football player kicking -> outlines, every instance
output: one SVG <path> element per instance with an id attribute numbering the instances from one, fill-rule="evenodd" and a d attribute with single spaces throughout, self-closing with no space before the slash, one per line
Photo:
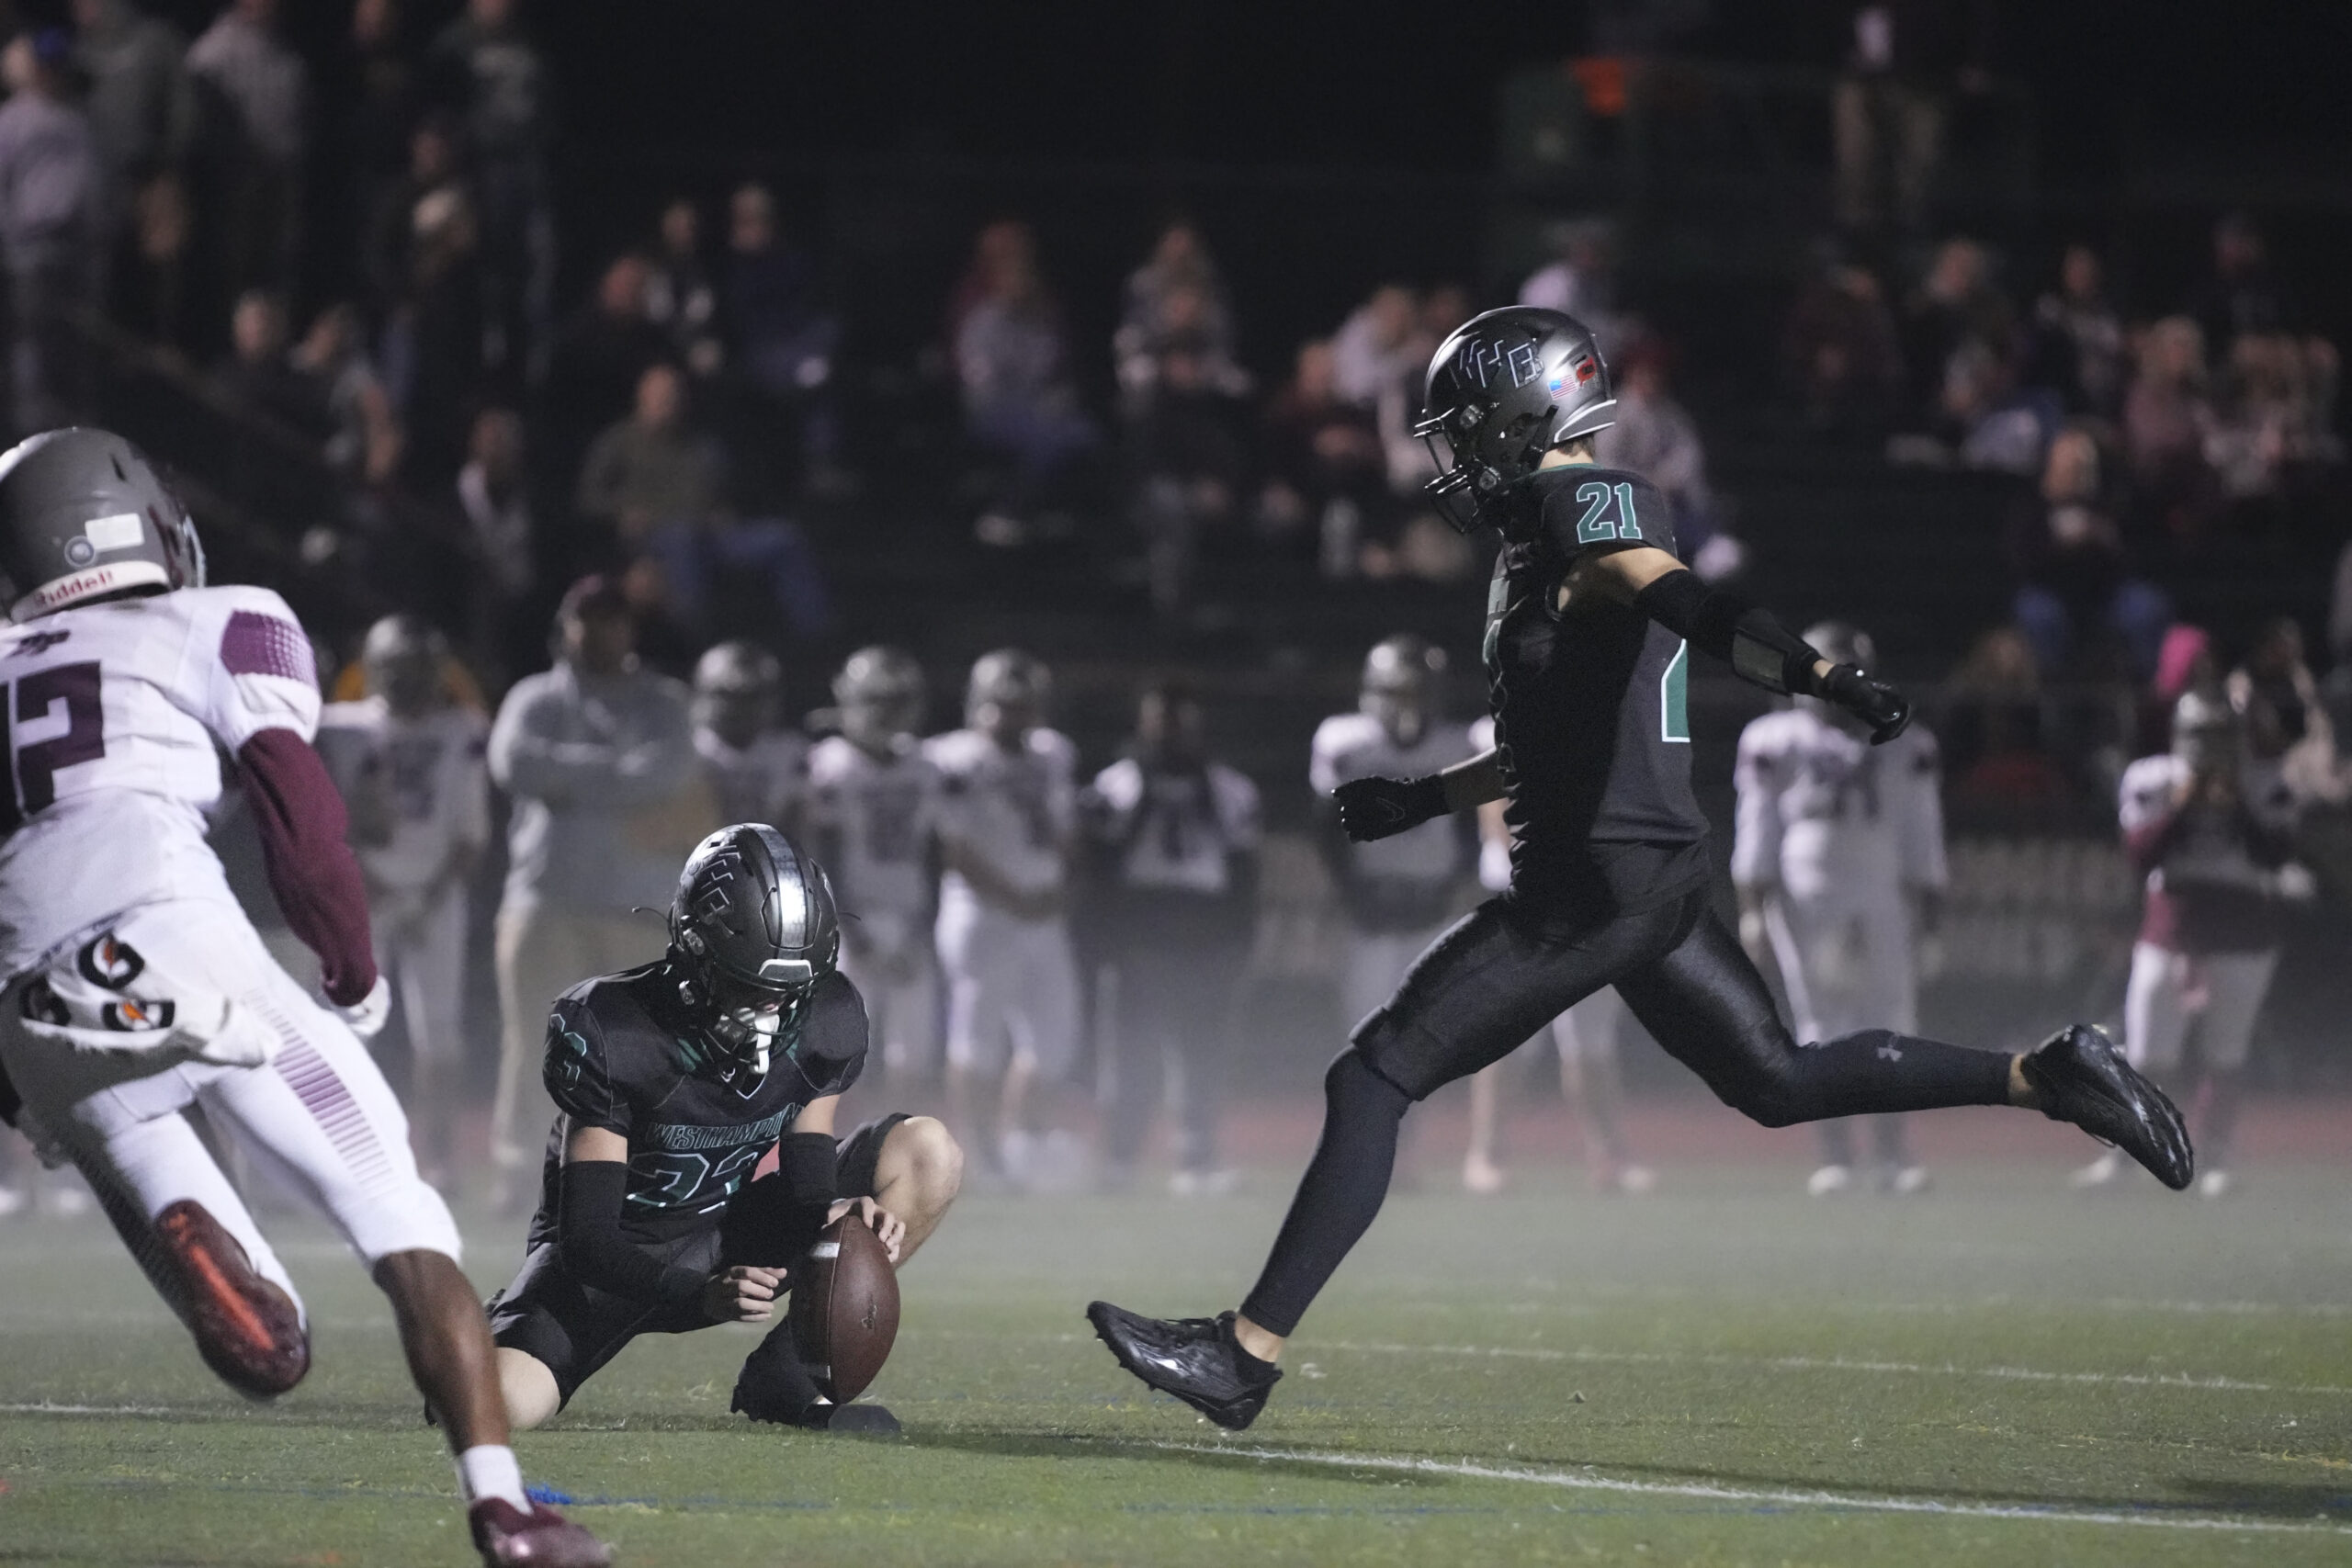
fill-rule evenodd
<path id="1" fill-rule="evenodd" d="M 557 1000 L 548 1024 L 544 1079 L 560 1110 L 548 1140 L 541 1199 L 520 1273 L 489 1305 L 508 1419 L 524 1429 L 544 1423 L 635 1336 L 767 1320 L 788 1288 L 786 1270 L 831 1220 L 855 1210 L 901 1267 L 936 1227 L 960 1185 L 961 1153 L 938 1121 L 892 1113 L 834 1140 L 838 1098 L 860 1077 L 867 1052 L 867 1021 L 858 991 L 836 968 L 841 926 L 825 874 L 771 826 L 741 823 L 710 835 L 686 861 L 669 915 L 669 948 L 658 962 L 577 985 Z M 896 1433 L 899 1423 L 879 1404 L 834 1405 L 822 1397 L 786 1322 L 773 1329 L 742 1365 L 730 1408 L 753 1419 L 836 1432 Z M 771 1147 L 779 1155 L 775 1174 L 754 1177 Z"/>
<path id="2" fill-rule="evenodd" d="M 390 998 L 373 959 L 361 872 L 345 842 L 345 809 L 311 743 L 321 712 L 310 643 L 282 599 L 258 587 L 208 588 L 194 525 L 136 448 L 102 430 L 69 429 L 35 435 L 0 457 L 0 595 L 16 626 L 0 634 L 10 766 L 0 797 L 0 1109 L 51 1156 L 71 1157 L 159 1292 L 187 1325 L 215 1373 L 248 1397 L 266 1400 L 294 1388 L 310 1364 L 306 1320 L 287 1272 L 184 1112 L 199 1106 L 207 1122 L 324 1210 L 389 1297 L 411 1371 L 455 1450 L 475 1544 L 490 1564 L 605 1564 L 609 1554 L 587 1531 L 526 1499 L 508 1435 L 487 1323 L 458 1262 L 458 1236 L 447 1207 L 415 1168 L 404 1115 L 358 1037 L 381 1024 Z M 231 757 L 257 818 L 272 887 L 290 926 L 320 958 L 328 1007 L 313 999 L 273 961 L 232 894 L 204 832 L 223 789 L 220 754 Z"/>
<path id="3" fill-rule="evenodd" d="M 1767 1125 L 1958 1105 L 2030 1106 L 2123 1148 L 2175 1190 L 2189 1184 L 2193 1157 L 2177 1110 L 2095 1029 L 2071 1025 L 2026 1055 L 1985 1053 L 1873 1028 L 1801 1048 L 1780 1022 L 1765 983 L 1713 909 L 1703 819 L 1690 790 L 1685 681 L 1690 643 L 1770 692 L 1819 696 L 1860 718 L 1881 743 L 1903 732 L 1910 711 L 1900 694 L 1851 664 L 1833 665 L 1762 610 L 1703 584 L 1676 560 L 1667 502 L 1637 475 L 1595 467 L 1590 436 L 1613 422 L 1609 376 L 1587 328 L 1557 312 L 1515 307 L 1476 317 L 1439 347 L 1428 374 L 1421 425 L 1441 460 L 1431 497 L 1458 526 L 1485 522 L 1503 535 L 1482 644 L 1497 730 L 1495 749 L 1434 776 L 1355 781 L 1338 793 L 1350 834 L 1374 838 L 1501 796 L 1513 831 L 1511 885 L 1442 936 L 1329 1069 L 1321 1138 L 1259 1280 L 1238 1311 L 1204 1319 L 1156 1320 L 1097 1301 L 1088 1315 L 1122 1366 L 1229 1428 L 1246 1427 L 1264 1406 L 1285 1339 L 1383 1204 L 1402 1116 L 1414 1102 L 1499 1058 L 1588 994 L 1611 984 L 1652 1034 L 1729 1104 Z"/>

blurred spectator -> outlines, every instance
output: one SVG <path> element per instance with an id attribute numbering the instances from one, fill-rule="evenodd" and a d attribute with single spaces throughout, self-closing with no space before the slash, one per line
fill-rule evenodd
<path id="1" fill-rule="evenodd" d="M 2333 720 L 2307 661 L 2301 626 L 2293 616 L 2279 616 L 2265 624 L 2239 668 L 2228 676 L 2227 690 L 2231 705 L 2243 718 L 2249 758 L 2254 765 L 2280 780 L 2296 804 L 2340 805 L 2352 796 L 2352 773 L 2339 755 Z"/>
<path id="2" fill-rule="evenodd" d="M 1907 233 L 1924 230 L 1942 157 L 1953 89 L 1981 85 L 1990 7 L 1977 0 L 1881 0 L 1852 9 L 1850 38 L 1832 104 L 1838 221 L 1849 232 L 1870 232 L 1884 228 L 1890 217 Z"/>
<path id="3" fill-rule="evenodd" d="M 519 23 L 517 0 L 468 0 L 466 11 L 439 35 L 432 51 L 433 97 L 458 116 L 470 153 L 479 205 L 486 303 L 485 362 L 512 384 L 544 368 L 549 348 L 557 234 L 545 157 L 555 135 L 553 73 Z"/>
<path id="4" fill-rule="evenodd" d="M 963 389 L 967 431 L 977 443 L 1010 455 L 1018 465 L 1014 482 L 979 523 L 982 539 L 994 544 L 1021 543 L 1035 520 L 1031 514 L 1073 462 L 1097 445 L 1097 430 L 1080 409 L 1068 367 L 1066 335 L 1059 310 L 1044 285 L 1024 227 L 994 223 L 982 232 L 976 258 L 978 289 L 956 333 L 955 357 Z"/>
<path id="5" fill-rule="evenodd" d="M 1623 347 L 1627 327 L 1620 310 L 1615 276 L 1615 236 L 1613 225 L 1606 219 L 1584 218 L 1555 221 L 1546 227 L 1545 239 L 1554 259 L 1526 278 L 1518 295 L 1518 304 L 1565 312 L 1591 330 L 1606 358 Z M 1464 318 L 1458 317 L 1445 329 L 1448 333 Z"/>
<path id="6" fill-rule="evenodd" d="M 2221 348 L 2243 334 L 2266 334 L 2294 331 L 2301 324 L 2271 266 L 2265 237 L 2250 217 L 2241 212 L 2226 215 L 2216 223 L 2212 236 L 2212 273 L 2194 295 L 2188 313 L 2199 323 L 2209 344 Z"/>
<path id="7" fill-rule="evenodd" d="M 288 326 L 284 305 L 276 295 L 254 289 L 238 299 L 232 318 L 232 355 L 213 374 L 218 386 L 246 406 L 307 435 L 323 426 L 323 408 L 314 385 L 289 364 L 287 357 Z"/>
<path id="8" fill-rule="evenodd" d="M 200 160 L 204 176 L 199 209 L 209 232 L 216 287 L 232 295 L 257 287 L 288 290 L 294 279 L 305 159 L 308 149 L 309 85 L 307 66 L 277 35 L 277 0 L 234 0 L 193 44 L 186 59 L 201 92 Z"/>
<path id="9" fill-rule="evenodd" d="M 1666 496 L 1672 509 L 1674 535 L 1682 556 L 1703 581 L 1717 581 L 1735 574 L 1745 561 L 1745 548 L 1722 528 L 1715 499 L 1706 478 L 1706 452 L 1694 423 L 1668 390 L 1668 356 L 1663 345 L 1653 339 L 1637 343 L 1622 363 L 1615 384 L 1618 401 L 1616 423 L 1598 433 L 1596 455 L 1600 465 L 1642 473 Z"/>
<path id="10" fill-rule="evenodd" d="M 669 363 L 657 363 L 641 372 L 631 415 L 607 427 L 592 445 L 578 480 L 577 506 L 583 518 L 609 528 L 622 547 L 632 553 L 646 548 L 659 531 L 701 532 L 724 496 L 724 462 L 716 443 L 686 421 L 686 388 L 683 373 Z"/>
<path id="11" fill-rule="evenodd" d="M 2071 412 L 2111 419 L 2120 413 L 2126 373 L 2124 328 L 2106 292 L 2103 265 L 2096 250 L 2079 242 L 2067 247 L 2061 262 L 2058 288 L 2037 299 L 2032 325 L 2032 383 L 2057 392 Z"/>
<path id="12" fill-rule="evenodd" d="M 1427 367 L 1411 363 L 1418 319 L 1413 291 L 1398 284 L 1382 286 L 1343 322 L 1332 340 L 1334 389 L 1341 400 L 1368 409 L 1376 407 L 1383 394 Z"/>
<path id="13" fill-rule="evenodd" d="M 1441 284 L 1429 290 L 1417 304 L 1413 326 L 1396 354 L 1406 369 L 1383 389 L 1375 404 L 1376 423 L 1382 440 L 1388 482 L 1392 492 L 1410 508 L 1424 508 L 1423 487 L 1437 472 L 1437 462 L 1428 442 L 1412 434 L 1421 412 L 1426 368 L 1439 344 L 1471 316 L 1466 291 L 1456 284 Z"/>
<path id="14" fill-rule="evenodd" d="M 697 660 L 694 671 L 694 746 L 722 823 L 763 822 L 792 833 L 807 773 L 808 739 L 783 724 L 783 668 L 774 652 L 749 641 L 730 641 L 712 646 Z"/>
<path id="15" fill-rule="evenodd" d="M 338 156 L 356 233 L 365 243 L 366 226 L 388 187 L 399 179 L 412 160 L 410 134 L 417 118 L 422 88 L 402 36 L 402 14 L 399 0 L 355 0 L 340 67 L 337 99 L 340 121 Z"/>
<path id="16" fill-rule="evenodd" d="M 1939 413 L 1943 430 L 1954 442 L 1958 459 L 1967 468 L 2029 476 L 2041 468 L 2045 448 L 2062 423 L 2063 412 L 2057 395 L 2042 389 L 2018 386 L 2013 364 L 1978 338 L 1963 340 L 1946 363 Z"/>
<path id="17" fill-rule="evenodd" d="M 194 139 L 197 111 L 195 89 L 185 64 L 187 42 L 172 25 L 146 15 L 129 0 L 73 0 L 72 15 L 76 33 L 76 62 L 87 84 L 86 106 L 104 177 L 102 197 L 109 250 L 129 231 L 138 194 L 153 181 L 178 177 Z"/>
<path id="18" fill-rule="evenodd" d="M 548 448 L 540 456 L 555 464 L 568 485 L 590 440 L 607 424 L 628 412 L 644 370 L 669 355 L 666 334 L 648 318 L 646 305 L 650 270 L 639 256 L 624 253 L 606 265 L 592 299 L 571 321 L 558 339 L 544 391 L 544 428 L 533 433 Z"/>
<path id="19" fill-rule="evenodd" d="M 2232 502 L 2278 495 L 2295 470 L 2342 461 L 2343 446 L 2332 429 L 2335 364 L 2333 350 L 2322 343 L 2316 355 L 2289 333 L 2242 333 L 2231 344 L 2226 393 L 2206 434 L 2203 449 L 2223 496 Z"/>
<path id="20" fill-rule="evenodd" d="M 2185 315 L 2158 320 L 2140 336 L 2136 376 L 2127 394 L 2123 412 L 2125 450 L 2136 500 L 2175 536 L 2188 536 L 2200 526 L 2212 502 L 2213 479 L 2205 459 L 2206 439 L 2215 422 L 2208 397 L 2204 338 L 2196 321 Z"/>
<path id="21" fill-rule="evenodd" d="M 466 192 L 456 125 L 445 116 L 428 113 L 403 132 L 405 164 L 397 175 L 382 185 L 366 219 L 360 246 L 360 264 L 375 316 L 390 317 L 408 295 L 413 272 L 417 208 L 426 197 L 444 191 Z"/>
<path id="22" fill-rule="evenodd" d="M 444 676 L 449 652 L 441 633 L 413 615 L 392 615 L 369 627 L 360 656 L 368 695 L 325 705 L 319 726 L 318 749 L 349 808 L 349 834 L 366 881 L 378 965 L 393 985 L 412 1062 L 409 1104 L 421 1168 L 435 1185 L 448 1185 L 457 1156 L 455 1131 L 466 1104 L 464 1002 L 469 939 L 469 889 L 491 838 L 485 716 L 451 701 Z"/>
<path id="23" fill-rule="evenodd" d="M 412 172 L 388 193 L 378 219 L 379 287 L 386 314 L 384 338 L 390 381 L 411 433 L 408 477 L 415 489 L 430 493 L 446 488 L 463 458 L 469 405 L 480 388 L 484 368 L 484 297 L 476 208 L 470 186 L 458 169 L 453 130 L 446 120 L 427 116 L 412 137 Z"/>
<path id="24" fill-rule="evenodd" d="M 587 976 L 614 972 L 657 956 L 664 942 L 661 922 L 633 917 L 632 908 L 666 908 L 683 857 L 715 821 L 716 811 L 695 767 L 688 693 L 683 683 L 639 668 L 634 621 L 616 581 L 593 576 L 572 585 L 558 613 L 554 668 L 518 682 L 501 705 L 487 745 L 491 776 L 514 800 L 508 832 L 510 867 L 496 923 L 496 954 L 503 1041 L 492 1122 L 493 1153 L 506 1179 L 505 1204 L 536 1196 L 539 1156 L 553 1109 L 538 1081 L 546 1020 L 551 999 Z"/>
<path id="25" fill-rule="evenodd" d="M 321 310 L 288 360 L 293 371 L 309 381 L 308 400 L 323 409 L 329 433 L 322 456 L 340 475 L 373 488 L 390 483 L 399 465 L 404 437 L 382 382 L 366 352 L 356 310 L 348 304 L 336 304 Z"/>
<path id="26" fill-rule="evenodd" d="M 101 176 L 98 150 L 88 119 L 70 96 L 65 74 L 71 64 L 71 42 L 63 32 L 52 29 L 12 39 L 0 61 L 10 96 L 0 107 L 0 260 L 6 260 L 10 290 L 10 412 L 19 435 L 69 423 L 85 399 L 79 339 L 69 315 L 90 303 L 100 261 Z"/>
<path id="27" fill-rule="evenodd" d="M 778 500 L 785 492 L 782 479 L 761 467 L 781 445 L 775 434 L 778 423 L 797 423 L 806 478 L 816 490 L 837 492 L 848 487 L 837 466 L 839 439 L 830 391 L 841 325 L 823 306 L 812 261 L 780 232 L 775 197 L 765 186 L 752 183 L 738 189 L 730 199 L 729 239 L 719 309 L 741 408 L 729 428 L 741 449 L 756 466 L 749 478 L 749 492 L 764 500 Z"/>
<path id="28" fill-rule="evenodd" d="M 1220 1162 L 1217 1137 L 1237 987 L 1254 942 L 1260 833 L 1259 792 L 1244 774 L 1209 757 L 1201 700 L 1179 682 L 1148 686 L 1139 697 L 1136 731 L 1124 757 L 1099 773 L 1080 798 L 1080 818 L 1103 885 L 1102 943 L 1116 976 L 1116 1028 L 1103 1145 L 1106 1184 L 1117 1190 L 1132 1183 L 1159 1100 L 1172 1100 L 1178 1124 L 1172 1189 L 1182 1196 L 1220 1192 L 1233 1179 Z"/>
<path id="29" fill-rule="evenodd" d="M 2045 749 L 2042 732 L 2041 678 L 2029 640 L 2017 627 L 2003 626 L 1983 633 L 1948 682 L 1949 705 L 1940 738 L 1945 741 L 1955 801 L 1981 807 L 2042 807 L 2064 799 L 2067 781 Z"/>
<path id="30" fill-rule="evenodd" d="M 535 580 L 535 526 L 526 475 L 523 422 L 512 408 L 494 406 L 479 411 L 470 423 L 468 459 L 456 477 L 456 495 L 473 548 L 473 557 L 500 597 L 513 601 L 526 592 Z"/>
<path id="31" fill-rule="evenodd" d="M 1145 541 L 1148 585 L 1153 608 L 1164 617 L 1183 610 L 1190 598 L 1204 533 L 1233 522 L 1250 479 L 1249 453 L 1240 434 L 1238 404 L 1215 382 L 1216 345 L 1208 338 L 1177 337 L 1161 341 L 1151 356 L 1154 366 L 1127 430 L 1127 457 L 1133 482 L 1132 515 Z"/>
<path id="32" fill-rule="evenodd" d="M 706 380 L 717 373 L 726 359 L 718 333 L 718 294 L 716 284 L 703 254 L 700 211 L 692 198 L 681 197 L 666 204 L 660 216 L 645 298 L 647 317 L 668 335 L 673 351 L 695 377 Z"/>
<path id="33" fill-rule="evenodd" d="M 2169 600 L 2159 588 L 2130 574 L 2119 529 L 2104 504 L 2099 449 L 2089 431 L 2078 426 L 2065 429 L 2051 443 L 2036 495 L 2021 502 L 2011 518 L 2008 541 L 2013 566 L 2020 579 L 2012 611 L 2041 670 L 2086 670 L 2095 674 L 2125 673 L 2135 684 L 2149 680 L 2157 671 L 2163 640 L 2172 619 Z M 2105 658 L 2110 637 L 2120 658 Z"/>
<path id="34" fill-rule="evenodd" d="M 1873 442 L 1888 430 L 1904 381 L 1903 360 L 1895 323 L 1878 277 L 1867 268 L 1831 255 L 1797 297 L 1783 329 L 1781 355 L 1809 431 Z"/>
<path id="35" fill-rule="evenodd" d="M 1389 506 L 1381 442 L 1369 412 L 1338 397 L 1333 347 L 1328 340 L 1313 340 L 1300 346 L 1292 380 L 1272 400 L 1266 416 L 1265 443 L 1269 479 L 1260 501 L 1261 516 L 1268 529 L 1278 532 L 1311 527 L 1324 570 L 1332 576 L 1353 575 L 1360 544 L 1384 522 Z"/>
<path id="36" fill-rule="evenodd" d="M 1926 413 L 1940 407 L 1955 357 L 1973 342 L 1994 365 L 2005 367 L 2016 349 L 2016 321 L 2010 302 L 1992 281 L 1990 258 L 1982 245 L 1967 238 L 1953 238 L 1939 245 L 1921 284 L 1905 303 L 1903 321 L 1904 355 L 1913 381 L 1914 409 Z"/>
<path id="37" fill-rule="evenodd" d="M 133 201 L 130 243 L 110 270 L 112 316 L 117 322 L 166 350 L 183 354 L 192 346 L 188 265 L 194 222 L 186 183 L 169 178 L 151 181 L 139 190 Z"/>
<path id="38" fill-rule="evenodd" d="M 1247 378 L 1234 360 L 1235 344 L 1229 301 L 1219 271 L 1194 223 L 1180 217 L 1164 227 L 1149 259 L 1129 275 L 1125 287 L 1120 323 L 1114 335 L 1113 349 L 1121 388 L 1131 399 L 1149 389 L 1158 368 L 1162 345 L 1181 338 L 1191 344 L 1211 384 L 1237 397 L 1248 391 Z"/>

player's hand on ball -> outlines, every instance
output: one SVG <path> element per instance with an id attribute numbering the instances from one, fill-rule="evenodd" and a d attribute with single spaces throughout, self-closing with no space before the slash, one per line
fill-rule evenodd
<path id="1" fill-rule="evenodd" d="M 1351 840 L 1361 842 L 1376 840 L 1400 833 L 1446 813 L 1443 785 L 1437 775 L 1409 781 L 1370 776 L 1342 784 L 1332 792 L 1342 829 Z"/>
<path id="2" fill-rule="evenodd" d="M 893 1265 L 899 1261 L 905 1227 L 901 1220 L 880 1207 L 872 1197 L 837 1200 L 828 1211 L 827 1221 L 828 1224 L 847 1213 L 854 1213 L 875 1233 Z"/>
<path id="3" fill-rule="evenodd" d="M 768 1319 L 785 1285 L 786 1270 L 738 1265 L 711 1275 L 704 1287 L 701 1303 L 705 1315 L 714 1322 L 756 1323 Z"/>
<path id="4" fill-rule="evenodd" d="M 1858 666 L 1846 664 L 1834 667 L 1820 682 L 1822 695 L 1869 727 L 1872 744 L 1884 744 L 1901 734 L 1910 725 L 1911 706 L 1907 699 L 1893 686 L 1871 678 Z"/>

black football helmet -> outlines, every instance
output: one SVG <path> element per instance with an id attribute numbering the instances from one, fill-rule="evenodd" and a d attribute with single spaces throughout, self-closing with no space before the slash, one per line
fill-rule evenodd
<path id="1" fill-rule="evenodd" d="M 763 824 L 737 824 L 716 831 L 695 848 L 682 871 L 669 915 L 669 962 L 678 976 L 678 998 L 719 1048 L 728 1068 L 764 1077 L 776 1042 L 797 1034 L 816 986 L 837 968 L 840 920 L 830 884 L 822 869 L 776 829 Z"/>
<path id="2" fill-rule="evenodd" d="M 1614 424 L 1615 400 L 1610 373 L 1589 328 L 1560 311 L 1513 306 L 1484 312 L 1461 326 L 1436 349 L 1427 373 L 1422 416 L 1412 431 L 1428 444 L 1440 471 L 1423 488 L 1440 514 L 1464 534 L 1481 523 L 1502 527 L 1506 494 L 1537 470 L 1545 451 Z"/>
<path id="3" fill-rule="evenodd" d="M 0 600 L 12 621 L 23 622 L 79 604 L 128 592 L 156 592 L 205 585 L 205 560 L 193 524 L 180 502 L 144 456 L 126 439 L 102 429 L 73 427 L 35 434 L 0 456 Z"/>

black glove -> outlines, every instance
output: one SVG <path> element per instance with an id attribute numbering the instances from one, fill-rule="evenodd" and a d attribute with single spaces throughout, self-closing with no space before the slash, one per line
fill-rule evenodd
<path id="1" fill-rule="evenodd" d="M 1871 744 L 1884 744 L 1902 733 L 1910 725 L 1911 705 L 1895 688 L 1871 678 L 1857 665 L 1840 663 L 1816 681 L 1817 694 L 1856 717 L 1870 728 Z"/>
<path id="2" fill-rule="evenodd" d="M 1448 813 L 1442 776 L 1434 774 L 1408 781 L 1372 776 L 1340 784 L 1333 792 L 1342 829 L 1351 840 L 1363 842 L 1388 838 Z"/>

